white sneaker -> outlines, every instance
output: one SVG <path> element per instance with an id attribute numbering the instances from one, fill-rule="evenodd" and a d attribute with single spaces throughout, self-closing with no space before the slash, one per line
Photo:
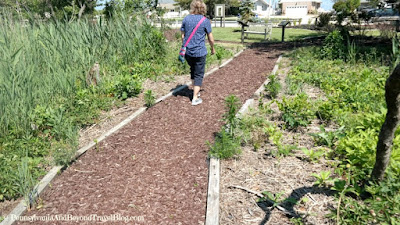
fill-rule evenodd
<path id="1" fill-rule="evenodd" d="M 197 100 L 192 100 L 192 106 L 198 105 L 202 103 L 202 99 L 200 98 L 195 99 Z"/>

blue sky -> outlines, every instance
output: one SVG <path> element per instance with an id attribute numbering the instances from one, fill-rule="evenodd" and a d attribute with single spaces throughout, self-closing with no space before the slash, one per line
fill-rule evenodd
<path id="1" fill-rule="evenodd" d="M 104 0 L 99 0 L 98 3 L 100 4 L 104 3 Z M 98 10 L 100 10 L 104 7 L 103 6 L 99 7 L 101 6 L 95 8 Z"/>
<path id="2" fill-rule="evenodd" d="M 333 2 L 333 0 L 322 0 L 321 8 L 325 9 L 326 10 L 332 10 Z M 159 0 L 160 3 L 171 3 L 174 1 L 172 0 Z M 100 0 L 97 2 L 102 3 L 103 3 L 108 0 Z M 97 7 L 97 9 L 102 9 L 102 7 Z"/>
<path id="3" fill-rule="evenodd" d="M 322 0 L 321 8 L 322 8 L 326 10 L 332 10 L 332 8 L 333 4 L 334 4 L 332 0 Z"/>

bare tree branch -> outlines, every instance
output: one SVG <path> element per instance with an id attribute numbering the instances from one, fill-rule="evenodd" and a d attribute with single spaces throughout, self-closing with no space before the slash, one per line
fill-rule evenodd
<path id="1" fill-rule="evenodd" d="M 80 7 L 81 7 L 78 14 L 78 19 L 80 20 L 83 13 L 86 7 L 86 5 L 84 2 L 83 5 L 81 1 L 79 1 Z"/>

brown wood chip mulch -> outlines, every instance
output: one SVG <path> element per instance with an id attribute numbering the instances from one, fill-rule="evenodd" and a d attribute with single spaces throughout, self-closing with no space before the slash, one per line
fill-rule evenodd
<path id="1" fill-rule="evenodd" d="M 154 106 L 94 148 L 89 150 L 54 180 L 41 197 L 44 206 L 26 213 L 25 216 L 53 216 L 57 215 L 88 216 L 95 214 L 101 216 L 119 215 L 136 217 L 136 221 L 125 222 L 121 221 L 112 224 L 204 224 L 205 218 L 208 175 L 207 157 L 208 147 L 205 141 L 213 141 L 215 132 L 219 131 L 222 125 L 221 118 L 225 110 L 225 98 L 231 94 L 237 95 L 242 102 L 251 97 L 257 88 L 261 85 L 272 70 L 282 48 L 272 45 L 246 50 L 226 66 L 220 69 L 205 79 L 202 93 L 203 105 L 191 106 L 188 96 L 190 91 L 186 90 Z M 93 224 L 93 221 L 81 221 L 76 222 L 72 221 L 52 221 L 46 224 Z M 31 223 L 20 221 L 16 224 L 45 224 L 44 220 Z"/>

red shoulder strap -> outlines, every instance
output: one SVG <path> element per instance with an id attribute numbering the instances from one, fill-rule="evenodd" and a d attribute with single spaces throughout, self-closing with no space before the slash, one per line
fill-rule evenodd
<path id="1" fill-rule="evenodd" d="M 201 24 L 206 18 L 207 17 L 203 17 L 198 23 L 192 32 L 185 44 L 184 47 L 186 47 L 196 31 Z"/>

